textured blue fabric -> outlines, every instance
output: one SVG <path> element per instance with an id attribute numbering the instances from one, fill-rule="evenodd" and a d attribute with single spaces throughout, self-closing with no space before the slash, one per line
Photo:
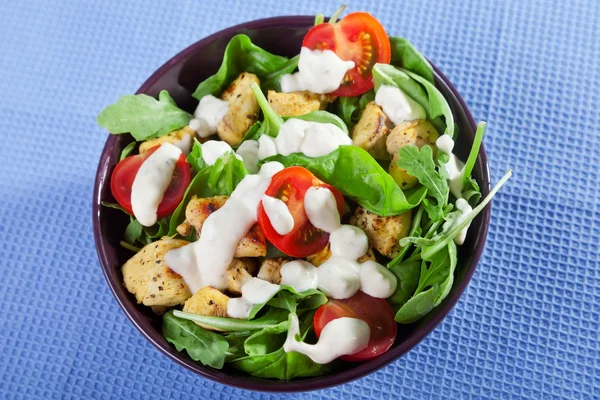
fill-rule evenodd
<path id="1" fill-rule="evenodd" d="M 351 5 L 374 13 L 392 33 L 410 38 L 457 86 L 478 120 L 487 120 L 489 129 L 485 140 L 494 182 L 511 166 L 516 174 L 494 201 L 492 222 L 485 254 L 467 291 L 449 316 L 428 338 L 396 363 L 364 379 L 329 390 L 286 396 L 294 399 L 385 398 L 591 399 L 600 397 L 600 247 L 600 111 L 600 2 L 593 0 L 512 0 L 508 1 L 464 0 L 370 0 Z M 162 356 L 131 325 L 113 299 L 98 264 L 92 236 L 90 206 L 94 173 L 107 134 L 94 123 L 97 112 L 123 94 L 133 92 L 157 67 L 181 49 L 208 34 L 239 22 L 273 15 L 331 13 L 340 1 L 285 2 L 277 0 L 104 1 L 100 2 L 4 0 L 0 4 L 0 394 L 1 399 L 113 398 L 144 399 L 150 398 L 273 399 L 279 395 L 245 392 L 201 379 Z"/>

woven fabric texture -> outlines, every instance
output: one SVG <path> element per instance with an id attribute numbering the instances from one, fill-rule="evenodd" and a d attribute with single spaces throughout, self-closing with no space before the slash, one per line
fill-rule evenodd
<path id="1" fill-rule="evenodd" d="M 332 13 L 340 1 L 221 0 L 151 1 L 3 0 L 0 4 L 0 364 L 0 399 L 118 398 L 297 399 L 585 399 L 600 398 L 600 132 L 600 2 L 592 0 L 453 0 L 365 0 L 351 5 L 350 10 L 369 10 L 383 22 L 390 34 L 406 36 L 449 77 L 463 95 L 477 120 L 489 121 L 485 141 L 494 182 L 510 167 L 516 174 L 493 202 L 492 222 L 485 253 L 469 287 L 448 317 L 429 337 L 397 362 L 363 379 L 328 390 L 284 396 L 238 390 L 200 378 L 168 360 L 148 343 L 124 316 L 108 289 L 97 260 L 91 228 L 91 203 L 94 174 L 107 133 L 94 123 L 97 112 L 123 94 L 134 92 L 154 70 L 180 50 L 208 34 L 237 23 L 277 15 Z"/>

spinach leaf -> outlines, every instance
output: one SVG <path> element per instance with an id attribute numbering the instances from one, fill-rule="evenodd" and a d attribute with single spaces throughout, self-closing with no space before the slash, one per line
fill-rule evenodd
<path id="1" fill-rule="evenodd" d="M 327 302 L 327 298 L 323 293 L 316 289 L 312 289 L 299 293 L 289 286 L 281 285 L 278 291 L 270 299 L 263 303 L 254 305 L 249 315 L 249 319 L 252 319 L 265 305 L 286 310 L 289 312 L 296 312 L 298 306 L 301 302 L 304 310 L 316 308 Z"/>
<path id="2" fill-rule="evenodd" d="M 223 55 L 223 61 L 217 73 L 200 83 L 193 94 L 193 97 L 199 100 L 206 95 L 211 95 L 218 96 L 240 73 L 245 72 L 253 73 L 260 78 L 266 78 L 273 89 L 279 87 L 279 76 L 275 75 L 270 75 L 282 70 L 289 70 L 291 66 L 288 58 L 272 54 L 252 43 L 249 37 L 243 34 L 238 34 L 231 39 L 226 48 Z"/>
<path id="3" fill-rule="evenodd" d="M 109 208 L 115 209 L 123 212 L 129 215 L 132 215 L 120 205 L 117 203 L 108 202 L 102 201 L 101 204 L 103 206 Z"/>
<path id="4" fill-rule="evenodd" d="M 194 360 L 218 369 L 223 367 L 225 360 L 226 352 L 229 346 L 227 340 L 222 336 L 216 333 L 206 330 L 192 322 L 174 316 L 173 311 L 169 311 L 163 316 L 162 333 L 166 340 L 174 345 L 178 351 L 186 350 L 189 356 Z"/>
<path id="5" fill-rule="evenodd" d="M 207 166 L 207 165 L 203 158 L 202 153 L 202 146 L 200 142 L 194 137 L 194 142 L 192 150 L 189 154 L 186 159 L 190 165 L 192 169 L 198 172 Z"/>
<path id="6" fill-rule="evenodd" d="M 299 55 L 298 55 L 288 60 L 280 69 L 279 69 L 269 73 L 262 78 L 261 79 L 261 88 L 265 93 L 269 90 L 273 90 L 277 92 L 281 91 L 280 81 L 282 76 L 286 74 L 290 74 L 294 72 L 297 68 L 299 59 Z"/>
<path id="7" fill-rule="evenodd" d="M 359 120 L 361 112 L 369 102 L 374 101 L 375 93 L 373 89 L 372 89 L 360 96 L 340 97 L 337 104 L 337 112 L 349 129 L 351 129 Z"/>
<path id="8" fill-rule="evenodd" d="M 141 238 L 143 231 L 143 227 L 136 218 L 130 217 L 130 222 L 126 228 L 124 235 L 124 241 L 131 245 L 135 245 L 137 241 Z"/>
<path id="9" fill-rule="evenodd" d="M 135 141 L 130 143 L 121 151 L 120 157 L 120 161 L 121 161 L 130 155 L 135 148 L 137 143 Z"/>
<path id="10" fill-rule="evenodd" d="M 371 155 L 361 148 L 349 145 L 351 146 L 342 146 L 325 156 L 312 158 L 300 153 L 291 154 L 287 156 L 276 155 L 262 161 L 279 161 L 286 167 L 297 165 L 307 168 L 320 179 L 334 186 L 345 196 L 350 198 L 368 210 L 380 216 L 387 216 L 396 215 L 413 208 L 419 204 L 425 195 L 426 189 L 420 188 L 412 193 L 407 197 L 391 177 L 377 162 Z"/>
<path id="11" fill-rule="evenodd" d="M 202 323 L 204 325 L 212 327 L 224 332 L 247 331 L 255 331 L 273 327 L 287 321 L 288 317 L 288 311 L 276 308 L 271 308 L 262 316 L 253 320 L 249 320 L 210 316 L 206 316 L 175 310 L 174 313 L 175 316 L 186 320 Z"/>
<path id="12" fill-rule="evenodd" d="M 267 327 L 255 332 L 246 339 L 243 346 L 246 354 L 251 356 L 264 355 L 275 351 L 282 347 L 286 339 L 285 333 L 289 330 L 289 323 L 287 320 L 277 325 L 269 327 Z"/>
<path id="13" fill-rule="evenodd" d="M 170 221 L 168 236 L 172 236 L 177 234 L 177 227 L 185 221 L 185 209 L 194 194 L 201 197 L 210 197 L 210 194 L 207 193 L 208 189 L 208 179 L 211 171 L 211 167 L 205 167 L 197 173 L 188 186 L 182 200 L 172 215 Z"/>
<path id="14" fill-rule="evenodd" d="M 395 319 L 398 322 L 404 324 L 409 324 L 415 322 L 428 313 L 434 308 L 434 304 L 440 290 L 438 285 L 436 285 L 427 290 L 416 295 L 411 298 L 396 312 Z"/>
<path id="15" fill-rule="evenodd" d="M 191 114 L 181 110 L 170 96 L 166 90 L 160 92 L 158 100 L 144 94 L 122 96 L 116 103 L 108 106 L 97 117 L 97 123 L 113 134 L 131 133 L 137 142 L 162 136 L 187 125 L 192 118 Z"/>
<path id="16" fill-rule="evenodd" d="M 241 331 L 239 332 L 232 332 L 227 334 L 223 336 L 228 343 L 229 347 L 226 352 L 225 362 L 229 362 L 236 359 L 247 356 L 244 349 L 244 344 L 247 339 L 251 334 L 253 332 L 247 331 Z"/>
<path id="17" fill-rule="evenodd" d="M 396 290 L 387 300 L 392 307 L 396 311 L 410 299 L 415 292 L 419 281 L 421 263 L 418 261 L 410 261 L 396 265 L 389 270 L 396 276 L 398 283 Z"/>
<path id="18" fill-rule="evenodd" d="M 429 81 L 429 82 L 434 83 L 434 77 L 433 68 L 427 60 L 407 39 L 400 37 L 390 37 L 391 51 L 391 64 L 400 67 L 417 74 Z"/>
<path id="19" fill-rule="evenodd" d="M 341 118 L 334 114 L 323 110 L 317 110 L 303 115 L 285 118 L 285 120 L 292 119 L 290 118 L 321 123 L 329 123 L 335 125 L 348 135 L 349 133 L 348 129 L 345 123 Z"/>
<path id="20" fill-rule="evenodd" d="M 243 138 L 242 139 L 241 143 L 247 140 L 258 140 L 261 135 L 266 132 L 265 131 L 263 127 L 262 129 L 262 121 L 256 121 L 249 129 L 245 134 Z"/>
<path id="21" fill-rule="evenodd" d="M 283 118 L 276 113 L 271 107 L 267 99 L 256 83 L 252 83 L 250 86 L 263 113 L 264 119 L 257 129 L 256 133 L 253 134 L 259 137 L 263 134 L 266 134 L 272 137 L 276 137 L 278 135 L 280 128 L 283 123 Z"/>
<path id="22" fill-rule="evenodd" d="M 397 164 L 411 175 L 417 178 L 422 185 L 427 188 L 427 194 L 435 199 L 437 203 L 435 206 L 437 210 L 432 210 L 429 203 L 424 200 L 424 204 L 431 218 L 436 211 L 439 211 L 435 219 L 436 221 L 444 215 L 441 212 L 448 202 L 449 189 L 447 180 L 436 170 L 433 158 L 433 152 L 430 146 L 424 146 L 420 149 L 413 145 L 401 147 L 398 153 L 398 159 Z"/>

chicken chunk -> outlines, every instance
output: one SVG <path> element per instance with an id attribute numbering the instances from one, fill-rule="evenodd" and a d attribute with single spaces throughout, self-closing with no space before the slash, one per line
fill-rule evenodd
<path id="1" fill-rule="evenodd" d="M 256 274 L 258 268 L 254 259 L 250 258 L 243 258 L 239 259 L 234 259 L 226 271 L 228 282 L 228 291 L 235 294 L 241 294 L 241 287 Z"/>
<path id="2" fill-rule="evenodd" d="M 270 90 L 268 92 L 268 100 L 273 110 L 281 116 L 288 117 L 304 115 L 317 110 L 324 110 L 330 102 L 334 101 L 335 97 L 325 94 L 317 94 L 306 91 L 280 93 Z"/>
<path id="3" fill-rule="evenodd" d="M 281 280 L 281 269 L 283 265 L 290 261 L 282 258 L 265 259 L 260 267 L 258 274 L 258 278 L 268 281 L 274 284 L 280 284 Z"/>
<path id="4" fill-rule="evenodd" d="M 258 77 L 252 73 L 242 72 L 221 95 L 222 100 L 228 101 L 229 105 L 228 110 L 217 126 L 217 133 L 220 138 L 232 146 L 238 145 L 249 128 L 258 120 L 260 107 L 250 87 L 251 83 L 255 83 L 260 84 Z"/>
<path id="5" fill-rule="evenodd" d="M 378 105 L 374 102 L 370 102 L 365 107 L 358 122 L 355 126 L 352 131 L 353 144 L 364 149 L 376 159 L 389 160 L 390 157 L 386 148 L 386 140 L 393 126 L 393 124 Z"/>
<path id="6" fill-rule="evenodd" d="M 327 246 L 317 253 L 307 257 L 307 261 L 317 267 L 322 264 L 330 258 L 332 254 L 331 252 L 329 242 Z M 360 263 L 370 260 L 377 261 L 374 253 L 372 247 L 369 247 L 366 254 L 365 254 L 358 259 L 357 262 Z"/>
<path id="7" fill-rule="evenodd" d="M 200 198 L 193 196 L 186 208 L 186 221 L 178 227 L 178 232 L 182 233 L 188 229 L 186 226 L 190 226 L 195 228 L 196 232 L 200 233 L 205 220 L 211 214 L 224 205 L 228 197 L 226 196 L 216 196 L 208 198 Z M 265 256 L 267 251 L 266 242 L 263 234 L 258 225 L 254 225 L 240 242 L 236 250 L 235 258 L 250 257 L 256 257 Z M 189 230 L 186 232 L 189 234 Z"/>
<path id="8" fill-rule="evenodd" d="M 172 132 L 168 134 L 155 139 L 150 139 L 140 144 L 139 149 L 139 153 L 141 154 L 154 147 L 158 145 L 162 145 L 164 143 L 170 143 L 175 145 L 180 148 L 183 152 L 187 154 L 191 149 L 196 132 L 187 126 L 183 128 Z"/>
<path id="9" fill-rule="evenodd" d="M 362 229 L 366 234 L 371 245 L 381 254 L 387 257 L 392 258 L 396 256 L 400 249 L 398 241 L 402 238 L 407 236 L 410 231 L 412 222 L 412 214 L 410 210 L 399 215 L 386 217 L 379 216 L 359 206 L 355 211 L 349 222 Z"/>
<path id="10" fill-rule="evenodd" d="M 396 162 L 399 160 L 398 152 L 400 148 L 409 145 L 416 145 L 419 149 L 425 145 L 430 145 L 433 151 L 434 157 L 437 151 L 436 141 L 439 135 L 435 127 L 425 120 L 414 120 L 404 122 L 396 126 L 390 133 L 387 139 L 386 144 L 387 150 L 392 157 L 390 165 L 389 172 L 399 186 L 404 190 L 414 187 L 418 181 L 416 178 L 408 174 L 407 171 L 399 167 Z"/>
<path id="11" fill-rule="evenodd" d="M 192 294 L 181 276 L 173 271 L 164 261 L 165 254 L 171 250 L 188 244 L 186 240 L 162 239 L 146 246 L 124 264 L 122 268 L 124 283 L 127 290 L 135 296 L 138 303 L 153 307 L 154 312 L 165 310 L 161 307 L 170 307 L 184 303 Z"/>
<path id="12" fill-rule="evenodd" d="M 183 309 L 184 312 L 207 316 L 227 317 L 227 304 L 229 300 L 229 297 L 218 290 L 210 286 L 206 286 L 198 291 L 185 302 Z M 218 330 L 200 323 L 196 322 L 197 325 L 209 330 Z"/>

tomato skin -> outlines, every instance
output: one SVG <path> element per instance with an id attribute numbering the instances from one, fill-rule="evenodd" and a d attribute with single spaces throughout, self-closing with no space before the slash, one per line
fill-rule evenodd
<path id="1" fill-rule="evenodd" d="M 111 176 L 111 192 L 118 203 L 129 213 L 133 215 L 131 200 L 131 196 L 132 186 L 136 175 L 143 162 L 161 146 L 158 145 L 141 154 L 130 156 L 120 161 L 115 168 Z M 164 194 L 163 199 L 157 210 L 157 218 L 160 219 L 168 216 L 173 213 L 181 201 L 191 180 L 191 170 L 184 154 L 182 153 L 177 161 L 171 182 Z"/>
<path id="2" fill-rule="evenodd" d="M 330 94 L 334 96 L 343 97 L 355 96 L 362 94 L 373 88 L 372 69 L 376 62 L 389 64 L 391 60 L 391 46 L 388 35 L 380 22 L 369 13 L 361 12 L 355 12 L 347 15 L 335 24 L 323 23 L 315 26 L 309 30 L 304 39 L 302 46 L 310 49 L 329 50 L 334 51 L 342 60 L 355 62 L 355 68 L 347 72 L 342 83 L 338 89 Z"/>
<path id="3" fill-rule="evenodd" d="M 314 316 L 313 320 L 313 324 L 317 337 L 319 337 L 324 326 L 332 320 L 343 317 L 357 318 L 365 321 L 371 329 L 371 336 L 368 344 L 366 348 L 357 353 L 340 357 L 340 359 L 347 361 L 356 362 L 367 360 L 378 356 L 386 352 L 393 344 L 395 340 L 397 332 L 397 325 L 394 319 L 394 313 L 391 307 L 386 300 L 372 297 L 360 291 L 350 298 L 341 300 L 330 299 L 327 303 L 319 307 Z"/>
<path id="4" fill-rule="evenodd" d="M 266 239 L 281 251 L 293 257 L 302 258 L 316 253 L 324 248 L 329 240 L 329 233 L 316 228 L 310 223 L 304 209 L 304 196 L 309 187 L 323 187 L 329 189 L 335 196 L 339 214 L 343 215 L 344 200 L 342 195 L 338 190 L 315 177 L 311 172 L 302 167 L 295 166 L 286 168 L 273 176 L 265 194 L 282 200 L 287 206 L 294 219 L 294 227 L 291 232 L 285 235 L 278 234 L 273 227 L 267 215 L 261 201 L 258 208 L 258 224 Z"/>

